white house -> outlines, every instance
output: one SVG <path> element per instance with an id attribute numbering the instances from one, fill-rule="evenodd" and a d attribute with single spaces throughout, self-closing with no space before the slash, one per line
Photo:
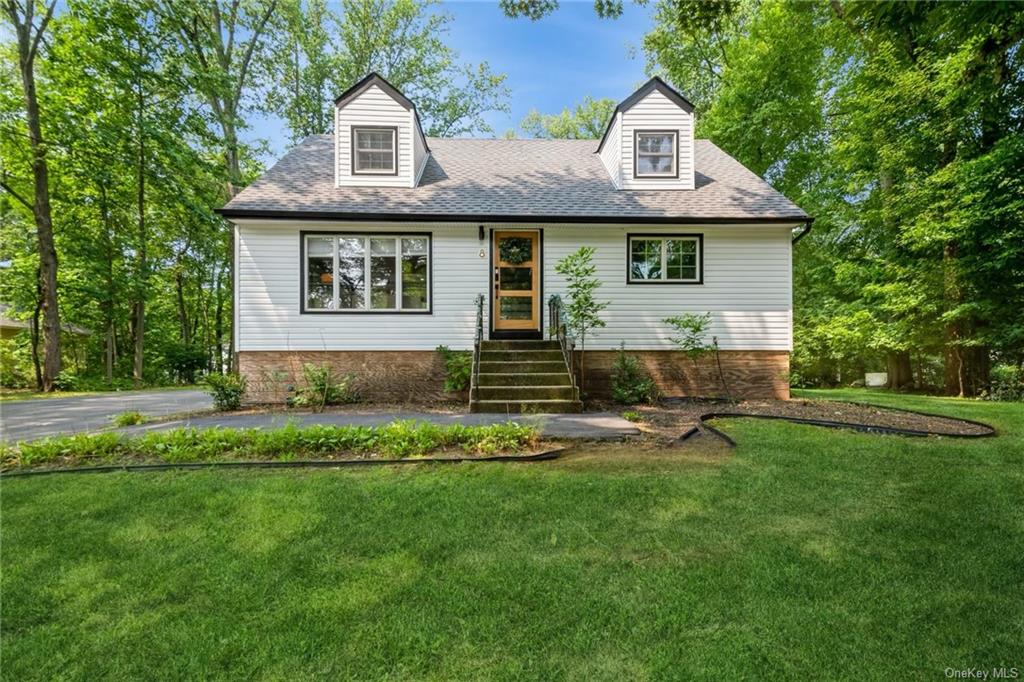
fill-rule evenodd
<path id="1" fill-rule="evenodd" d="M 366 397 L 394 401 L 435 399 L 442 395 L 443 371 L 435 347 L 473 350 L 477 339 L 477 295 L 482 295 L 482 343 L 475 367 L 474 392 L 478 409 L 516 410 L 543 398 L 533 409 L 569 409 L 576 396 L 559 343 L 535 341 L 549 336 L 551 294 L 565 294 L 554 264 L 583 245 L 593 246 L 606 325 L 586 340 L 588 394 L 607 390 L 610 362 L 620 345 L 640 357 L 664 394 L 720 393 L 722 377 L 731 395 L 788 398 L 788 359 L 792 344 L 792 242 L 797 228 L 809 229 L 811 217 L 708 140 L 695 140 L 693 105 L 661 79 L 653 78 L 618 106 L 601 140 L 438 139 L 424 137 L 415 105 L 380 76 L 372 73 L 336 99 L 334 134 L 310 136 L 220 210 L 235 229 L 235 329 L 240 371 L 247 376 L 255 399 L 280 399 L 301 377 L 301 364 L 328 362 L 340 373 L 354 373 Z M 664 318 L 686 312 L 712 314 L 709 335 L 718 341 L 719 360 L 696 374 L 674 347 Z"/>

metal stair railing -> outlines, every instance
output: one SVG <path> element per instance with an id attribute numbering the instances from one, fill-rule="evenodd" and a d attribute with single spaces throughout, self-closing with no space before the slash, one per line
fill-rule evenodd
<path id="1" fill-rule="evenodd" d="M 484 294 L 478 294 L 475 299 L 476 313 L 476 321 L 474 345 L 469 398 L 471 405 L 477 394 L 480 366 L 480 356 L 483 338 L 483 312 Z"/>
<path id="2" fill-rule="evenodd" d="M 579 400 L 579 395 L 575 370 L 575 356 L 574 352 L 575 342 L 573 335 L 569 331 L 563 302 L 558 294 L 554 294 L 549 297 L 548 303 L 549 311 L 549 339 L 557 339 L 569 373 L 574 399 Z"/>

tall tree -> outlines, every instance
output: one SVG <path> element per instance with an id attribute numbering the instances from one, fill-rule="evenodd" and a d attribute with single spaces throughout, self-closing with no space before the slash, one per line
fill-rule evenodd
<path id="1" fill-rule="evenodd" d="M 45 8 L 42 18 L 36 26 L 35 0 L 5 0 L 5 9 L 16 36 L 19 69 L 22 85 L 25 119 L 32 161 L 33 191 L 31 199 L 21 195 L 5 182 L 3 186 L 11 195 L 32 211 L 36 230 L 36 242 L 39 262 L 38 269 L 39 304 L 41 308 L 44 345 L 44 355 L 40 377 L 41 390 L 54 391 L 56 379 L 61 370 L 61 329 L 58 305 L 58 263 L 51 212 L 47 142 L 43 136 L 39 100 L 36 88 L 35 65 L 39 49 L 55 9 L 56 0 L 52 0 Z"/>
<path id="2" fill-rule="evenodd" d="M 239 129 L 244 126 L 243 115 L 255 71 L 267 59 L 269 42 L 267 32 L 278 8 L 278 0 L 162 0 L 161 9 L 162 19 L 180 35 L 182 60 L 194 89 L 207 102 L 219 131 L 227 177 L 226 198 L 234 197 L 244 184 L 241 160 Z M 225 260 L 229 292 L 234 272 L 234 232 L 229 228 L 226 261 Z M 231 316 L 222 304 L 218 309 L 216 322 L 218 345 L 223 342 L 225 316 Z M 234 337 L 231 333 L 228 344 L 227 363 L 234 365 Z M 223 352 L 219 352 L 219 364 L 224 365 Z"/>
<path id="3" fill-rule="evenodd" d="M 286 77 L 272 88 L 266 109 L 285 118 L 294 141 L 309 134 L 326 132 L 332 119 L 331 99 L 374 70 L 414 100 L 428 135 L 447 136 L 493 132 L 482 115 L 489 111 L 508 111 L 505 75 L 493 73 L 486 62 L 474 64 L 460 62 L 458 53 L 443 40 L 452 20 L 451 14 L 433 9 L 437 3 L 430 0 L 343 0 L 337 13 L 316 0 L 307 5 L 293 0 L 286 7 L 287 27 L 275 43 L 273 64 Z"/>
<path id="4" fill-rule="evenodd" d="M 537 138 L 572 139 L 597 139 L 601 137 L 612 116 L 617 103 L 609 98 L 595 99 L 587 95 L 581 103 L 574 105 L 571 110 L 567 107 L 558 114 L 542 114 L 535 109 L 530 111 L 522 121 L 519 126 L 527 135 Z"/>

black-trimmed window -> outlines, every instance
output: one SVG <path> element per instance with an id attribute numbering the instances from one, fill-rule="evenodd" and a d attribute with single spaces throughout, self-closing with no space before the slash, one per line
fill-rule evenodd
<path id="1" fill-rule="evenodd" d="M 673 130 L 648 131 L 638 130 L 635 134 L 634 176 L 640 178 L 671 178 L 678 177 L 677 165 L 678 149 L 678 132 Z"/>
<path id="2" fill-rule="evenodd" d="M 379 127 L 352 127 L 352 174 L 380 175 L 392 175 L 397 174 L 397 128 Z"/>
<path id="3" fill-rule="evenodd" d="M 627 256 L 628 260 L 627 283 L 683 283 L 688 284 L 703 283 L 703 244 L 702 235 L 697 235 L 629 235 L 627 239 Z"/>
<path id="4" fill-rule="evenodd" d="M 399 234 L 345 234 L 308 234 L 303 236 L 303 311 L 311 312 L 430 312 L 430 235 L 425 233 Z"/>

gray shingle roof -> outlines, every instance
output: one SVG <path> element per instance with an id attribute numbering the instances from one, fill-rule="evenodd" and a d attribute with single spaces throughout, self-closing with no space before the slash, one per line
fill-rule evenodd
<path id="1" fill-rule="evenodd" d="M 319 217 L 353 217 L 451 219 L 521 218 L 534 220 L 665 221 L 722 220 L 726 221 L 805 220 L 809 217 L 793 203 L 708 140 L 696 140 L 696 190 L 616 190 L 600 160 L 594 140 L 502 140 L 430 138 L 431 155 L 418 188 L 334 187 L 332 136 L 319 134 L 305 139 L 262 176 L 230 201 L 222 211 L 227 217 L 315 214 Z"/>

